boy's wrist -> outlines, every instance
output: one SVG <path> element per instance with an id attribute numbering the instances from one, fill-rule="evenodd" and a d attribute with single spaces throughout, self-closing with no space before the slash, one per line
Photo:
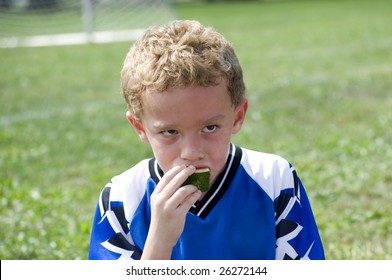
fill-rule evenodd
<path id="1" fill-rule="evenodd" d="M 173 246 L 170 245 L 164 242 L 163 242 L 156 240 L 149 240 L 149 238 L 147 238 L 147 239 L 141 259 L 144 260 L 170 260 L 173 249 Z"/>

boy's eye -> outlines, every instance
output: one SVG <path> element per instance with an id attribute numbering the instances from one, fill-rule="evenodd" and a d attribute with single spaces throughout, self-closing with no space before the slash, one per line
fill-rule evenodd
<path id="1" fill-rule="evenodd" d="M 165 130 L 167 131 L 162 131 L 161 134 L 165 136 L 169 136 L 176 135 L 177 133 L 177 131 L 175 130 Z"/>
<path id="2" fill-rule="evenodd" d="M 214 132 L 217 128 L 217 125 L 209 125 L 203 128 L 203 132 L 210 133 Z"/>

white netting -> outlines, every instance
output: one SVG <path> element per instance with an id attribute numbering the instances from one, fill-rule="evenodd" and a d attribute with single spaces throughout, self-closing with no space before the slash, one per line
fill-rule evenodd
<path id="1" fill-rule="evenodd" d="M 90 42 L 101 42 L 127 40 L 131 40 L 139 36 L 142 31 L 153 25 L 164 23 L 175 18 L 171 3 L 171 1 L 157 0 L 0 0 L 0 47 L 76 44 Z"/>

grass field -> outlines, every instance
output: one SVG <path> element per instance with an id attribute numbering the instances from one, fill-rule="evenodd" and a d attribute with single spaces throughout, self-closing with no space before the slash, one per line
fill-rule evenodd
<path id="1" fill-rule="evenodd" d="M 2 37 L 6 38 L 69 33 L 81 33 L 86 31 L 87 25 L 89 30 L 96 32 L 102 31 L 135 29 L 144 28 L 150 24 L 162 23 L 172 18 L 170 6 L 163 4 L 163 1 L 154 1 L 155 5 L 145 5 L 145 1 L 90 1 L 92 14 L 90 18 L 88 12 L 82 13 L 90 9 L 83 8 L 83 1 L 79 0 L 59 0 L 58 8 L 53 10 L 49 9 L 30 9 L 26 7 L 22 7 L 16 3 L 9 8 L 0 8 L 0 44 Z M 12 1 L 17 3 L 17 0 Z"/>
<path id="2" fill-rule="evenodd" d="M 279 154 L 293 163 L 307 189 L 325 248 L 327 259 L 392 259 L 392 37 L 392 1 L 386 0 L 366 1 L 362 0 L 326 1 L 251 1 L 227 3 L 185 3 L 175 5 L 178 18 L 192 18 L 213 26 L 232 42 L 242 63 L 246 79 L 250 107 L 242 133 L 234 139 L 237 144 L 251 148 Z M 99 193 L 109 179 L 145 157 L 151 156 L 150 148 L 137 138 L 125 118 L 125 106 L 120 93 L 119 74 L 129 43 L 35 48 L 0 49 L 0 259 L 87 259 L 90 227 Z"/>

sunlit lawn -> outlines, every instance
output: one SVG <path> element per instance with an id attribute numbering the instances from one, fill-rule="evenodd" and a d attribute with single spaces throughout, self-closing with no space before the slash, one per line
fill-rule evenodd
<path id="1" fill-rule="evenodd" d="M 386 0 L 364 1 L 247 1 L 242 3 L 191 4 L 187 3 L 175 5 L 178 18 L 195 18 L 207 25 L 212 25 L 233 43 L 244 69 L 250 106 L 243 130 L 234 140 L 238 145 L 283 155 L 295 166 L 308 192 L 324 244 L 328 259 L 392 259 L 392 253 L 392 109 L 392 26 L 390 22 L 392 14 L 392 2 Z M 86 259 L 91 222 L 100 190 L 110 178 L 151 154 L 148 146 L 140 142 L 125 119 L 125 105 L 120 94 L 119 75 L 123 59 L 131 43 L 116 44 L 8 49 L 0 49 L 0 259 Z"/>

